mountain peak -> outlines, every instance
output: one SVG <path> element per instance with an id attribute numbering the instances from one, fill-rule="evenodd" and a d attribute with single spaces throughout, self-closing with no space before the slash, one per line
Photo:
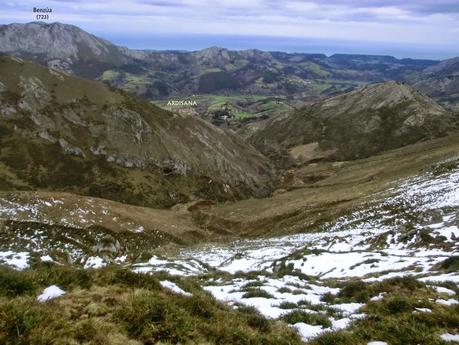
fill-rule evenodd
<path id="1" fill-rule="evenodd" d="M 421 95 L 419 91 L 402 82 L 396 81 L 388 81 L 386 82 L 370 84 L 358 89 L 345 94 L 328 99 L 323 102 L 325 104 L 339 102 L 352 102 L 352 106 L 355 111 L 359 111 L 364 108 L 377 109 L 388 106 L 391 106 L 398 103 L 408 101 L 421 100 L 426 101 L 427 97 Z M 429 103 L 434 102 L 429 99 Z"/>
<path id="2" fill-rule="evenodd" d="M 196 58 L 201 61 L 205 63 L 207 62 L 208 63 L 212 62 L 216 60 L 222 60 L 226 61 L 230 59 L 230 52 L 228 49 L 214 46 L 207 48 L 197 51 L 193 53 Z"/>
<path id="3" fill-rule="evenodd" d="M 107 64 L 119 64 L 127 60 L 127 57 L 122 53 L 121 49 L 107 41 L 90 34 L 76 26 L 57 22 L 52 23 L 36 22 L 20 24 L 18 23 L 0 26 L 0 41 L 1 53 L 27 59 L 30 58 L 42 64 L 52 68 L 89 77 L 93 77 L 98 70 L 100 65 Z M 88 69 L 85 65 L 85 61 L 91 61 L 92 69 Z"/>

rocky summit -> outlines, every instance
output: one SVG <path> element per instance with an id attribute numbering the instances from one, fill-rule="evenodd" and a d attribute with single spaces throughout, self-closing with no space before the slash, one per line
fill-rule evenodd
<path id="1" fill-rule="evenodd" d="M 0 47 L 3 54 L 30 59 L 58 70 L 87 77 L 97 77 L 106 68 L 125 64 L 132 60 L 125 54 L 126 48 L 118 47 L 107 41 L 92 35 L 77 27 L 72 25 L 56 23 L 48 24 L 41 22 L 34 22 L 25 24 L 13 24 L 0 26 Z"/>

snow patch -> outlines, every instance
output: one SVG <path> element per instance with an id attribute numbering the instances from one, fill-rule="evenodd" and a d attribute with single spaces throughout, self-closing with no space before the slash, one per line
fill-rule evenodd
<path id="1" fill-rule="evenodd" d="M 86 262 L 84 266 L 85 269 L 90 269 L 88 268 L 97 269 L 106 266 L 106 264 L 103 259 L 97 256 L 92 256 L 94 257 L 88 257 Z"/>
<path id="2" fill-rule="evenodd" d="M 323 327 L 319 325 L 315 326 L 311 325 L 301 322 L 294 324 L 293 326 L 298 332 L 303 340 L 306 341 L 311 338 L 316 336 L 323 332 Z"/>
<path id="3" fill-rule="evenodd" d="M 430 313 L 432 312 L 432 310 L 428 308 L 415 308 L 415 311 L 419 312 Z"/>
<path id="4" fill-rule="evenodd" d="M 57 286 L 56 285 L 52 285 L 43 290 L 45 291 L 43 291 L 36 299 L 40 302 L 45 302 L 58 297 L 65 294 L 65 291 L 61 289 Z"/>
<path id="5" fill-rule="evenodd" d="M 163 287 L 172 291 L 172 292 L 186 296 L 192 296 L 192 294 L 181 289 L 176 283 L 170 281 L 164 280 L 166 281 L 160 281 L 160 283 Z"/>
<path id="6" fill-rule="evenodd" d="M 442 340 L 449 342 L 459 342 L 459 334 L 455 334 L 445 333 L 440 336 Z"/>
<path id="7" fill-rule="evenodd" d="M 42 256 L 41 255 L 40 260 L 43 262 L 54 262 L 54 260 L 50 257 L 52 256 L 46 255 Z"/>
<path id="8" fill-rule="evenodd" d="M 17 270 L 21 270 L 25 269 L 29 267 L 28 258 L 29 260 L 29 253 L 27 252 L 21 252 L 7 251 L 1 252 L 0 250 L 0 264 L 4 264 L 9 266 Z"/>
<path id="9" fill-rule="evenodd" d="M 457 304 L 459 304 L 459 302 L 457 300 L 453 299 L 443 300 L 445 299 L 437 299 L 435 302 L 439 304 L 449 306 Z"/>
<path id="10" fill-rule="evenodd" d="M 435 290 L 439 293 L 443 293 L 451 296 L 455 295 L 455 291 L 452 290 L 444 287 L 438 286 L 431 286 L 433 285 L 429 286 L 429 287 Z"/>

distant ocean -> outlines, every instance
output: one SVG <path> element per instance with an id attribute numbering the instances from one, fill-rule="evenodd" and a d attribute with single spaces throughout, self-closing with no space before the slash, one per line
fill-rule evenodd
<path id="1" fill-rule="evenodd" d="M 136 49 L 169 50 L 197 50 L 214 46 L 222 47 L 234 50 L 250 49 L 254 48 L 267 51 L 275 51 L 309 53 L 318 53 L 332 55 L 336 53 L 353 54 L 388 55 L 400 58 L 432 59 L 439 60 L 459 56 L 459 48 L 455 51 L 447 51 L 444 47 L 434 46 L 415 46 L 407 44 L 395 44 L 384 42 L 368 42 L 342 41 L 318 39 L 259 36 L 241 36 L 196 34 L 178 35 L 153 34 L 122 36 L 109 33 L 97 33 L 93 33 L 114 43 Z"/>

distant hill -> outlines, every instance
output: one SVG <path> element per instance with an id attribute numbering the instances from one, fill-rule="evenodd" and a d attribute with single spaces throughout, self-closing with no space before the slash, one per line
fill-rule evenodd
<path id="1" fill-rule="evenodd" d="M 322 54 L 267 52 L 254 49 L 239 51 L 232 51 L 224 48 L 212 47 L 195 52 L 169 51 L 133 50 L 117 46 L 71 25 L 63 24 L 27 23 L 29 24 L 13 24 L 0 26 L 0 53 L 32 60 L 51 67 L 81 76 L 102 80 L 114 86 L 137 93 L 148 99 L 190 95 L 197 93 L 242 93 L 276 95 L 294 95 L 302 99 L 314 100 L 348 91 L 368 83 L 413 78 L 427 68 L 435 65 L 438 61 L 406 59 L 398 59 L 389 56 L 355 55 L 336 54 L 329 57 Z"/>
<path id="2" fill-rule="evenodd" d="M 393 81 L 369 85 L 355 91 L 321 101 L 310 106 L 305 107 L 290 115 L 271 119 L 258 129 L 253 131 L 249 136 L 249 141 L 265 152 L 275 149 L 288 149 L 293 155 L 305 160 L 311 160 L 321 158 L 329 158 L 346 160 L 366 157 L 382 151 L 396 148 L 419 141 L 444 135 L 455 126 L 453 115 L 445 110 L 433 100 L 420 92 L 405 84 Z"/>
<path id="3" fill-rule="evenodd" d="M 271 168 L 266 158 L 249 145 L 228 131 L 219 129 L 197 117 L 170 113 L 142 100 L 120 91 L 114 91 L 100 83 L 71 76 L 28 62 L 2 57 L 0 64 L 0 189 L 7 190 L 21 189 L 30 190 L 40 189 L 68 191 L 142 205 L 165 207 L 195 198 L 222 200 L 269 194 L 272 179 Z"/>

